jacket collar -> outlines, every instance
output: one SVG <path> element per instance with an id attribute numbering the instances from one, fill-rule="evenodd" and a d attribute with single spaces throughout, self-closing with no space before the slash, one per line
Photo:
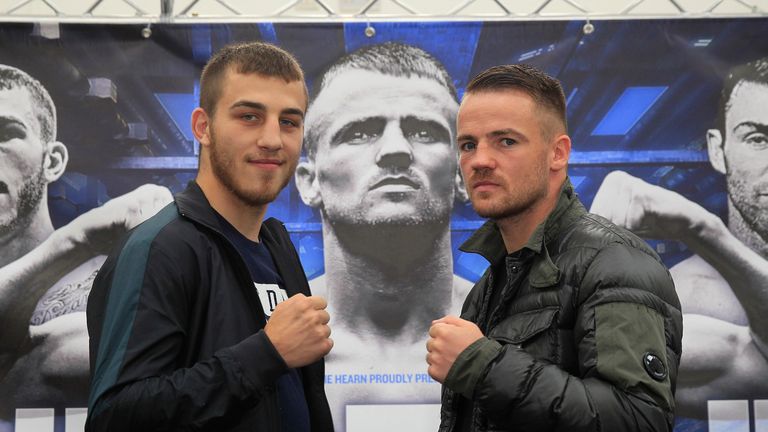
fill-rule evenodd
<path id="1" fill-rule="evenodd" d="M 529 275 L 529 282 L 531 286 L 540 288 L 552 286 L 559 281 L 561 273 L 550 257 L 547 246 L 563 228 L 581 215 L 586 212 L 577 197 L 569 178 L 566 179 L 561 188 L 558 201 L 554 209 L 543 222 L 538 225 L 524 246 L 533 252 L 535 256 Z M 493 265 L 500 263 L 507 254 L 499 229 L 495 222 L 489 220 L 482 226 L 466 241 L 458 248 L 465 252 L 479 254 L 485 258 Z"/>
<path id="2" fill-rule="evenodd" d="M 201 188 L 195 181 L 190 181 L 185 190 L 175 196 L 175 199 L 179 214 L 211 229 L 223 235 L 217 215 Z M 276 241 L 275 237 L 271 231 L 270 226 L 274 223 L 279 223 L 279 221 L 268 218 L 262 224 L 260 232 L 260 236 L 268 246 L 272 244 Z"/>
<path id="3" fill-rule="evenodd" d="M 175 199 L 179 214 L 218 232 L 221 231 L 218 219 L 214 210 L 199 185 L 194 181 L 190 181 L 185 190 L 175 196 Z"/>

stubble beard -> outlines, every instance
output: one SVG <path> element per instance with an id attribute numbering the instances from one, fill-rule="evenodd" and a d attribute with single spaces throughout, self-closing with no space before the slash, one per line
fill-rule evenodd
<path id="1" fill-rule="evenodd" d="M 260 207 L 268 204 L 274 201 L 282 190 L 288 183 L 290 176 L 286 176 L 281 180 L 281 184 L 276 188 L 271 188 L 269 183 L 276 180 L 275 178 L 265 177 L 252 180 L 260 183 L 261 188 L 250 189 L 239 186 L 235 178 L 234 171 L 235 162 L 232 155 L 220 150 L 212 128 L 211 130 L 210 160 L 213 174 L 230 193 L 243 203 L 251 207 Z"/>
<path id="2" fill-rule="evenodd" d="M 19 192 L 18 201 L 16 207 L 16 217 L 8 221 L 0 222 L 0 237 L 4 237 L 15 232 L 22 227 L 27 226 L 39 209 L 47 185 L 42 166 L 37 174 L 24 183 Z"/>
<path id="3" fill-rule="evenodd" d="M 322 209 L 323 219 L 335 226 L 380 227 L 386 226 L 405 227 L 414 227 L 433 224 L 448 224 L 452 207 L 442 199 L 429 199 L 422 202 L 417 203 L 415 211 L 410 214 L 397 213 L 394 209 L 386 214 L 371 214 L 363 203 L 356 207 L 344 209 Z M 397 203 L 376 203 L 375 206 L 389 206 L 396 207 Z"/>
<path id="4" fill-rule="evenodd" d="M 729 176 L 728 181 L 728 193 L 734 208 L 738 211 L 742 219 L 746 225 L 750 229 L 764 241 L 768 243 L 768 213 L 765 208 L 761 208 L 759 204 L 759 197 L 754 194 L 749 194 L 752 190 L 746 182 L 742 179 Z"/>
<path id="5" fill-rule="evenodd" d="M 508 219 L 517 217 L 531 210 L 536 203 L 547 197 L 548 189 L 546 171 L 543 165 L 539 165 L 534 173 L 528 177 L 528 181 L 511 190 L 497 202 L 484 206 L 480 206 L 477 197 L 471 195 L 473 207 L 476 213 L 481 217 L 496 220 Z"/>

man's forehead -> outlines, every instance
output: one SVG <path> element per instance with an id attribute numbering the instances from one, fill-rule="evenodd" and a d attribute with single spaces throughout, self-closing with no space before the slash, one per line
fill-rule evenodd
<path id="1" fill-rule="evenodd" d="M 28 126 L 34 128 L 35 131 L 40 132 L 40 127 L 31 93 L 25 87 L 15 86 L 8 89 L 0 89 L 0 117 L 7 118 L 14 118 Z"/>
<path id="2" fill-rule="evenodd" d="M 230 66 L 223 75 L 220 83 L 221 87 L 221 92 L 218 99 L 217 104 L 222 104 L 226 106 L 245 96 L 243 92 L 245 88 L 246 93 L 258 94 L 281 97 L 285 99 L 291 98 L 296 99 L 300 109 L 305 110 L 307 101 L 306 89 L 303 81 L 285 81 L 285 79 L 279 76 L 266 75 L 256 72 L 239 72 L 235 66 Z"/>
<path id="3" fill-rule="evenodd" d="M 436 120 L 453 121 L 458 105 L 446 88 L 434 79 L 417 77 L 398 77 L 382 73 L 358 69 L 352 69 L 341 73 L 328 83 L 313 102 L 308 114 L 308 123 L 331 121 L 335 123 L 343 117 L 353 122 L 355 118 L 422 116 Z"/>
<path id="4" fill-rule="evenodd" d="M 728 101 L 728 107 L 726 111 L 726 122 L 740 122 L 746 119 L 752 119 L 756 121 L 762 119 L 762 124 L 768 124 L 768 110 L 763 109 L 768 105 L 768 83 L 759 83 L 751 81 L 742 81 L 735 87 Z"/>

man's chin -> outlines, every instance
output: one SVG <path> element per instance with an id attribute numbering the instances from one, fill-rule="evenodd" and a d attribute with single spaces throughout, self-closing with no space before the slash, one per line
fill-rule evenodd
<path id="1" fill-rule="evenodd" d="M 266 192 L 238 191 L 236 194 L 237 198 L 243 203 L 251 207 L 259 207 L 270 204 L 276 199 L 279 194 L 279 191 L 275 192 L 270 191 Z"/>
<path id="2" fill-rule="evenodd" d="M 448 224 L 450 221 L 450 215 L 417 214 L 389 213 L 375 213 L 353 218 L 325 218 L 333 225 L 347 225 L 363 227 L 370 227 L 397 226 L 404 227 L 438 224 Z"/>

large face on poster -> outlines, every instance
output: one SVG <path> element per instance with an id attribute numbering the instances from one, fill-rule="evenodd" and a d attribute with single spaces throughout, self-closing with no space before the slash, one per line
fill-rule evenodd
<path id="1" fill-rule="evenodd" d="M 258 24 L 154 26 L 151 39 L 142 38 L 139 26 L 61 25 L 58 38 L 43 37 L 33 24 L 6 24 L 0 31 L 0 212 L 0 432 L 31 427 L 47 432 L 82 425 L 88 394 L 89 359 L 85 306 L 94 276 L 119 237 L 167 204 L 195 176 L 199 151 L 188 122 L 199 97 L 199 74 L 211 54 L 229 42 L 252 40 L 273 42 L 295 54 L 305 71 L 310 94 L 303 153 L 293 180 L 267 211 L 287 224 L 314 293 L 327 297 L 335 346 L 326 359 L 325 386 L 337 431 L 371 430 L 371 424 L 402 430 L 434 430 L 439 420 L 440 385 L 427 374 L 425 341 L 432 319 L 459 314 L 468 291 L 489 265 L 482 257 L 459 251 L 458 246 L 485 222 L 470 205 L 457 163 L 456 118 L 466 83 L 477 73 L 496 64 L 529 63 L 560 79 L 567 97 L 569 131 L 573 144 L 568 173 L 582 201 L 593 211 L 646 238 L 672 272 L 684 316 L 683 354 L 676 387 L 677 431 L 708 430 L 768 421 L 768 312 L 768 59 L 768 20 L 742 20 L 621 21 L 597 22 L 595 32 L 585 35 L 580 22 L 531 22 L 375 23 L 376 36 L 366 37 L 364 24 Z"/>

